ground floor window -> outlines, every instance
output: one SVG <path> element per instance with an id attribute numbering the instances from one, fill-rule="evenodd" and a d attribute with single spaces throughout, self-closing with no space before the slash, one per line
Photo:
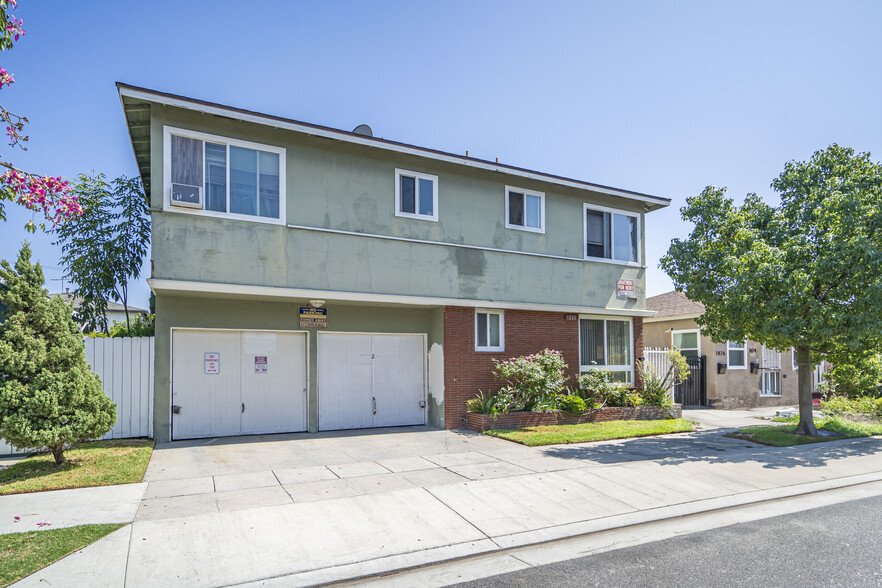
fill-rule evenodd
<path id="1" fill-rule="evenodd" d="M 730 369 L 746 369 L 746 349 L 745 342 L 736 342 L 730 341 L 727 343 L 728 351 L 728 365 Z"/>
<path id="2" fill-rule="evenodd" d="M 633 382 L 633 349 L 632 324 L 631 319 L 610 318 L 580 317 L 580 371 L 602 368 L 610 371 L 614 380 L 629 383 Z"/>
<path id="3" fill-rule="evenodd" d="M 699 330 L 682 330 L 680 331 L 672 331 L 672 345 L 684 356 L 694 355 L 696 356 L 700 355 L 700 343 Z"/>
<path id="4" fill-rule="evenodd" d="M 781 352 L 767 348 L 763 345 L 762 354 L 762 368 L 761 395 L 766 396 L 781 396 Z"/>
<path id="5" fill-rule="evenodd" d="M 504 315 L 502 311 L 483 310 L 479 309 L 476 312 L 476 351 L 504 351 Z"/>

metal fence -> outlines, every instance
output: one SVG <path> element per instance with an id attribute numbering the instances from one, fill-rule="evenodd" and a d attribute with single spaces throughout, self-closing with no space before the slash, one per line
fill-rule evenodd
<path id="1" fill-rule="evenodd" d="M 153 392 L 154 337 L 124 338 L 96 338 L 86 337 L 85 342 L 86 357 L 94 372 L 100 377 L 104 392 L 117 404 L 117 420 L 112 430 L 101 438 L 105 439 L 153 437 Z M 0 455 L 9 455 L 22 451 L 0 440 Z"/>

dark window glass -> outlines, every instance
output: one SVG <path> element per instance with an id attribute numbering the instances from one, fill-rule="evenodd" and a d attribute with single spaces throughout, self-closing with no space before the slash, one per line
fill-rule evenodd
<path id="1" fill-rule="evenodd" d="M 429 179 L 421 178 L 419 180 L 419 214 L 429 216 L 433 216 L 434 194 L 433 181 Z"/>
<path id="2" fill-rule="evenodd" d="M 415 203 L 415 178 L 402 175 L 400 178 L 400 212 L 413 214 L 416 212 Z"/>
<path id="3" fill-rule="evenodd" d="M 509 225 L 524 226 L 524 194 L 516 192 L 509 192 Z"/>
<path id="4" fill-rule="evenodd" d="M 226 146 L 222 144 L 210 143 L 206 142 L 205 147 L 205 209 L 218 212 L 226 212 Z"/>
<path id="5" fill-rule="evenodd" d="M 476 313 L 477 321 L 477 347 L 486 347 L 488 338 L 487 319 L 487 313 Z"/>
<path id="6" fill-rule="evenodd" d="M 171 135 L 171 154 L 172 158 L 171 165 L 171 182 L 193 186 L 203 186 L 203 144 L 201 140 Z"/>
<path id="7" fill-rule="evenodd" d="M 232 213 L 251 215 L 257 215 L 258 174 L 257 166 L 258 152 L 252 149 L 230 146 L 230 208 Z"/>
<path id="8" fill-rule="evenodd" d="M 586 212 L 586 255 L 590 257 L 610 258 L 610 214 L 603 212 L 588 209 Z"/>
<path id="9" fill-rule="evenodd" d="M 580 319 L 580 342 L 581 354 L 580 361 L 581 365 L 588 366 L 594 364 L 600 366 L 606 365 L 604 350 L 604 320 Z"/>

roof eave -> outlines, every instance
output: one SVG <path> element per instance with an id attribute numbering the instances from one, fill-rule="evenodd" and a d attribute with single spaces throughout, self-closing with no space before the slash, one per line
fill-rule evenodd
<path id="1" fill-rule="evenodd" d="M 247 110 L 117 82 L 117 86 L 125 112 L 124 97 L 191 110 L 302 133 L 436 160 L 488 171 L 492 171 L 583 190 L 587 190 L 626 199 L 642 202 L 647 213 L 670 205 L 670 199 L 554 175 L 518 167 L 416 146 L 380 138 L 366 136 L 355 133 Z M 133 142 L 133 150 L 138 151 Z M 146 181 L 149 185 L 149 172 Z"/>

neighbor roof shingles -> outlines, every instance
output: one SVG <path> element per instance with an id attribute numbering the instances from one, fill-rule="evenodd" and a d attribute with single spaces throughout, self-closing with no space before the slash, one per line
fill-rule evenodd
<path id="1" fill-rule="evenodd" d="M 658 311 L 654 318 L 670 316 L 677 316 L 700 315 L 704 313 L 705 309 L 703 304 L 688 299 L 684 293 L 676 291 L 673 291 L 663 294 L 647 298 L 646 303 L 647 310 L 651 310 Z"/>

